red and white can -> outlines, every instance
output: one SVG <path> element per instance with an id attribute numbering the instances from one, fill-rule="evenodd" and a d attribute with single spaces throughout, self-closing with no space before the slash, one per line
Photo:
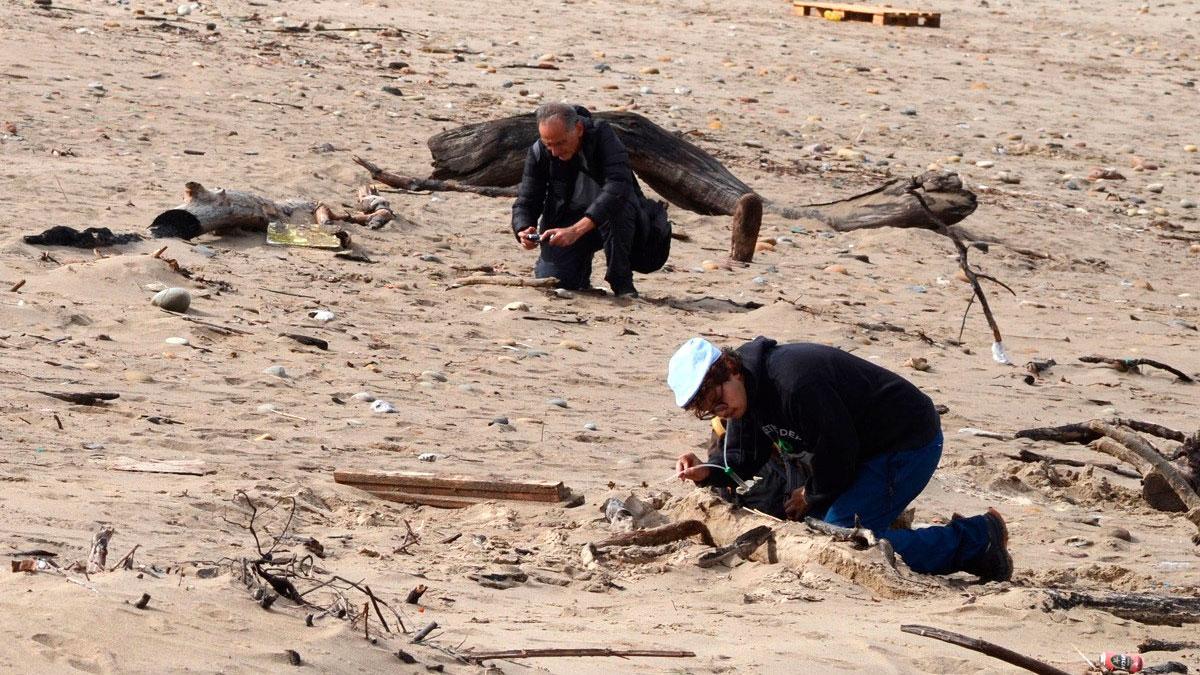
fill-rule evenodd
<path id="1" fill-rule="evenodd" d="M 1105 672 L 1117 672 L 1138 673 L 1143 669 L 1144 665 L 1142 657 L 1138 654 L 1127 654 L 1115 652 L 1103 652 L 1100 657 L 1102 668 Z"/>

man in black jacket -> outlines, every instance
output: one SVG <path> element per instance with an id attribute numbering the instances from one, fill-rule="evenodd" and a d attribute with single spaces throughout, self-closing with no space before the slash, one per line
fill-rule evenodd
<path id="1" fill-rule="evenodd" d="M 513 207 L 512 228 L 519 244 L 527 250 L 542 246 L 535 270 L 537 278 L 556 277 L 562 289 L 590 289 L 591 264 L 594 252 L 604 249 L 607 263 L 606 279 L 617 297 L 637 297 L 630 259 L 638 210 L 644 198 L 633 174 L 625 148 L 608 123 L 593 120 L 586 109 L 561 103 L 551 103 L 540 106 L 536 114 L 540 138 L 528 151 L 518 197 Z"/>
<path id="2" fill-rule="evenodd" d="M 948 525 L 907 530 L 889 528 L 929 482 L 940 458 L 943 442 L 939 417 L 930 398 L 901 376 L 837 348 L 807 343 L 784 344 L 760 337 L 736 350 L 721 350 L 699 337 L 688 341 L 672 357 L 667 378 L 678 405 L 702 417 L 719 417 L 728 420 L 723 444 L 714 447 L 706 463 L 690 452 L 679 456 L 676 467 L 680 478 L 745 494 L 757 493 L 766 511 L 795 520 L 807 515 L 845 528 L 861 524 L 889 542 L 915 572 L 943 574 L 966 570 L 986 581 L 1011 579 L 1012 562 L 1007 550 L 1007 528 L 996 510 L 968 518 L 955 517 Z M 747 488 L 747 481 L 757 475 L 762 484 Z M 764 484 L 768 489 L 765 504 L 761 499 Z"/>

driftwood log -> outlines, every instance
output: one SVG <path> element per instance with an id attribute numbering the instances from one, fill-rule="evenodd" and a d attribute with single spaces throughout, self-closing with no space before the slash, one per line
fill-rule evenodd
<path id="1" fill-rule="evenodd" d="M 1069 443 L 1089 444 L 1092 449 L 1112 456 L 1135 467 L 1143 474 L 1142 494 L 1147 503 L 1158 510 L 1169 511 L 1186 511 L 1188 519 L 1200 530 L 1200 432 L 1188 435 L 1161 425 L 1137 420 L 1111 418 L 1059 426 L 1027 429 L 1016 432 L 1013 437 Z M 1176 453 L 1170 457 L 1166 456 L 1138 433 L 1182 443 Z M 1200 532 L 1192 539 L 1200 545 Z"/>
<path id="2" fill-rule="evenodd" d="M 937 628 L 919 625 L 901 625 L 901 631 L 912 634 L 939 640 L 981 653 L 1006 662 L 1013 665 L 1041 675 L 1070 675 L 1065 671 L 1025 655 L 986 641 Z"/>
<path id="3" fill-rule="evenodd" d="M 927 174 L 911 180 L 894 180 L 865 193 L 832 202 L 799 206 L 782 205 L 767 200 L 743 202 L 744 196 L 755 192 L 707 152 L 677 134 L 671 133 L 639 114 L 628 112 L 599 112 L 593 117 L 608 122 L 626 147 L 634 173 L 662 197 L 679 208 L 705 215 L 734 215 L 732 258 L 744 262 L 752 259 L 754 245 L 763 209 L 788 218 L 813 218 L 839 231 L 879 227 L 915 227 L 934 230 L 959 222 L 976 210 L 975 196 L 952 174 Z M 376 180 L 400 189 L 460 191 L 496 197 L 515 197 L 513 186 L 519 185 L 527 150 L 538 139 L 536 121 L 531 113 L 463 126 L 440 133 L 427 140 L 435 169 L 428 180 L 389 172 L 367 161 L 355 158 Z M 914 189 L 924 191 L 924 198 L 914 198 Z"/>
<path id="4" fill-rule="evenodd" d="M 277 201 L 249 192 L 223 189 L 209 190 L 197 182 L 187 182 L 185 186 L 184 203 L 157 215 L 150 227 L 151 233 L 156 237 L 191 239 L 199 235 L 223 229 L 237 227 L 264 231 L 270 221 L 305 219 L 309 222 L 316 222 L 317 203 L 301 199 Z"/>
<path id="5" fill-rule="evenodd" d="M 1153 594 L 1125 593 L 1095 594 L 1083 592 L 1047 590 L 1046 608 L 1067 610 L 1078 607 L 1101 610 L 1119 617 L 1150 625 L 1181 626 L 1188 623 L 1200 623 L 1200 598 L 1157 595 Z"/>
<path id="6" fill-rule="evenodd" d="M 92 540 L 88 561 L 86 565 L 86 571 L 90 574 L 105 571 L 107 560 L 109 543 L 115 533 L 115 529 L 111 527 L 104 527 L 95 534 Z"/>

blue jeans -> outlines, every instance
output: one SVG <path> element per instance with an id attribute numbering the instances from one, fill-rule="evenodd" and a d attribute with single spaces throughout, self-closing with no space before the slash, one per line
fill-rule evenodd
<path id="1" fill-rule="evenodd" d="M 985 517 L 981 515 L 952 521 L 948 525 L 926 527 L 910 530 L 893 530 L 887 529 L 926 487 L 940 460 L 944 439 L 940 431 L 934 441 L 920 448 L 883 454 L 873 458 L 861 466 L 854 483 L 828 507 L 824 514 L 809 513 L 814 516 L 837 526 L 854 527 L 856 514 L 862 526 L 868 528 L 877 536 L 888 540 L 910 568 L 918 573 L 947 574 L 963 570 L 963 565 L 983 553 L 989 543 Z"/>

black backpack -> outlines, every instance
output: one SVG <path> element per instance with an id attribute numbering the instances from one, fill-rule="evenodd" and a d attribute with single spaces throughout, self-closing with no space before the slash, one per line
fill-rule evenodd
<path id="1" fill-rule="evenodd" d="M 667 204 L 663 201 L 641 198 L 639 207 L 630 256 L 631 267 L 634 271 L 645 274 L 651 273 L 661 269 L 668 259 L 670 252 L 672 226 L 667 215 Z"/>

